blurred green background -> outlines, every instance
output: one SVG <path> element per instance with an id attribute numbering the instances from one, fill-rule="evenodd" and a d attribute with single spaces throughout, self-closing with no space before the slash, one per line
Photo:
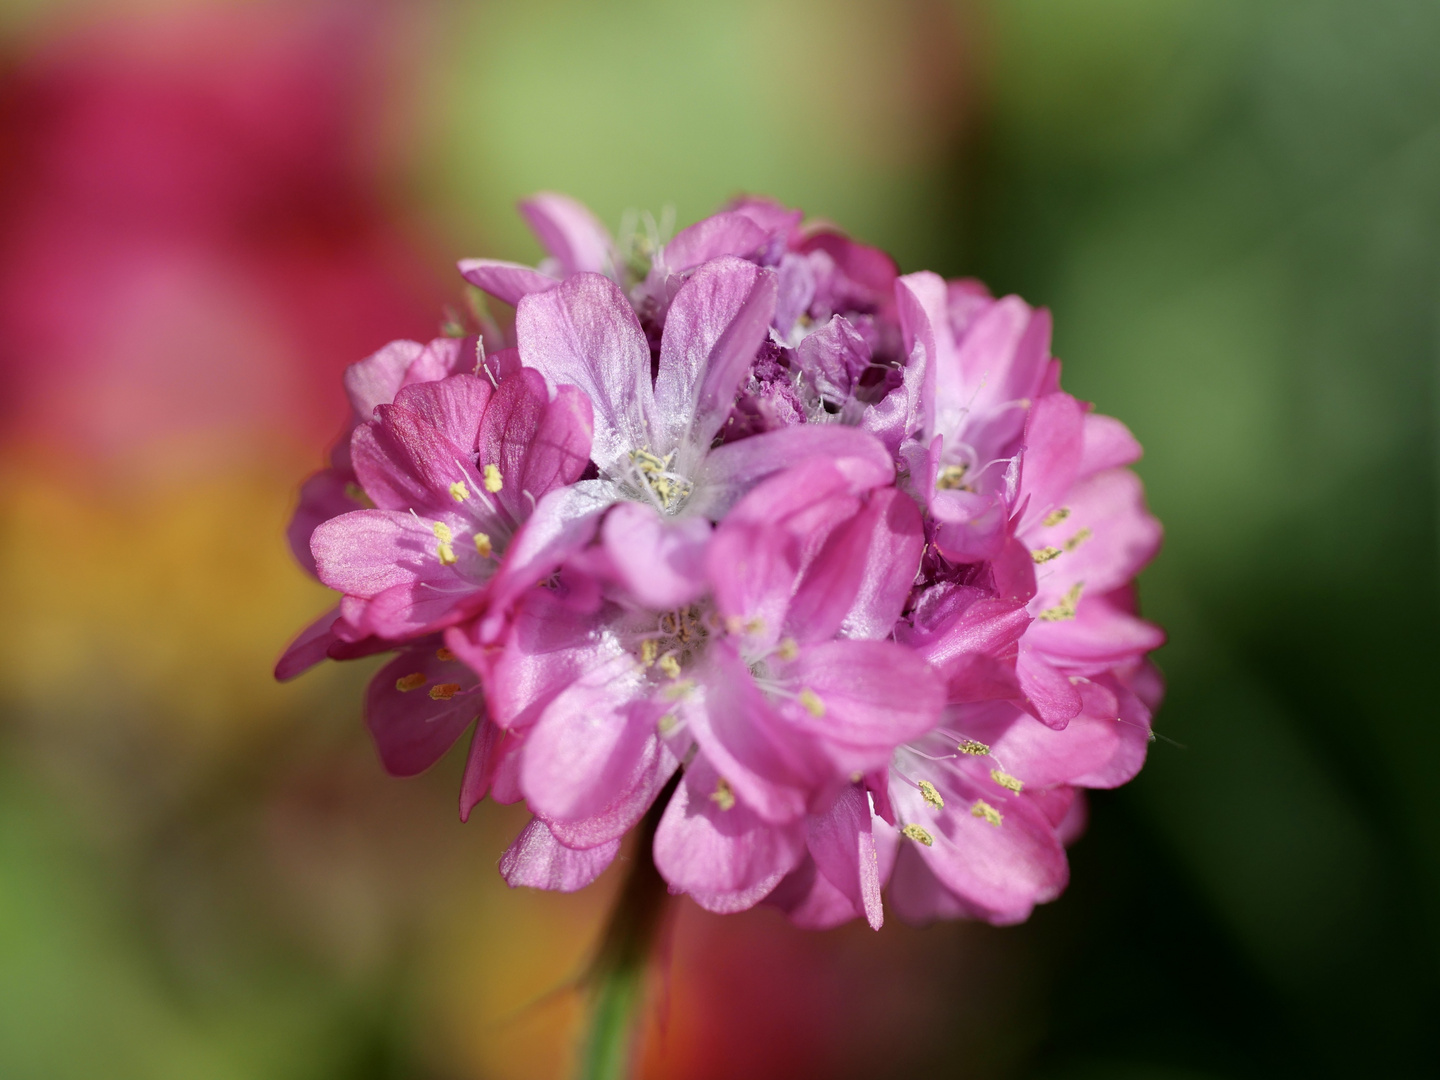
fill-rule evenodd
<path id="1" fill-rule="evenodd" d="M 272 686 L 268 667 L 288 636 L 327 603 L 283 549 L 287 501 L 344 416 L 337 372 L 388 338 L 429 335 L 461 292 L 448 267 L 460 256 L 537 257 L 512 204 L 536 188 L 573 193 L 614 227 L 628 208 L 696 219 L 739 190 L 769 193 L 893 252 L 903 268 L 973 276 L 1053 310 L 1067 388 L 1128 422 L 1147 448 L 1139 468 L 1168 540 L 1141 582 L 1145 612 L 1171 633 L 1158 658 L 1170 683 L 1149 765 L 1129 788 L 1095 797 L 1068 894 L 1018 929 L 962 925 L 803 934 L 768 910 L 720 920 L 685 905 L 676 923 L 669 1014 L 646 1053 L 646 1076 L 1204 1077 L 1431 1075 L 1440 972 L 1440 756 L 1436 378 L 1440 315 L 1440 8 L 1430 0 L 781 0 L 756 2 L 8 3 L 0 16 L 0 422 L 0 649 L 0 1075 L 7 1077 L 438 1078 L 562 1076 L 577 1010 L 570 985 L 614 883 L 569 898 L 507 891 L 493 865 L 524 817 L 491 806 L 464 828 L 453 819 L 458 761 L 414 782 L 383 777 L 358 720 L 363 663 Z"/>

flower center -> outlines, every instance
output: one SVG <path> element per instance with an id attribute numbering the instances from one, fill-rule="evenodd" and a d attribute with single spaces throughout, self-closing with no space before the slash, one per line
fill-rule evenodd
<path id="1" fill-rule="evenodd" d="M 693 483 L 673 469 L 676 452 L 672 451 L 663 457 L 657 455 L 645 447 L 628 452 L 632 475 L 629 479 L 632 486 L 638 489 L 666 513 L 674 513 L 682 506 L 693 490 Z"/>
<path id="2" fill-rule="evenodd" d="M 654 629 L 639 636 L 637 655 L 643 667 L 656 672 L 663 678 L 675 680 L 702 655 L 712 631 L 713 614 L 706 605 L 698 603 L 658 614 Z"/>

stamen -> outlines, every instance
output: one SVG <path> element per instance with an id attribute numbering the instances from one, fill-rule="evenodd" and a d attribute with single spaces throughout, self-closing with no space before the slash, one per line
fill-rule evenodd
<path id="1" fill-rule="evenodd" d="M 926 803 L 937 809 L 942 809 L 945 801 L 936 788 L 930 781 L 922 779 L 918 782 L 918 786 Z"/>
<path id="2" fill-rule="evenodd" d="M 932 835 L 920 825 L 911 823 L 904 826 L 901 830 L 902 835 L 907 838 L 929 847 L 933 845 L 934 840 Z"/>
<path id="3" fill-rule="evenodd" d="M 1056 605 L 1041 611 L 1038 615 L 1039 620 L 1049 622 L 1068 621 L 1076 618 L 1078 602 L 1080 598 L 1084 583 L 1078 581 L 1064 595 Z"/>
<path id="4" fill-rule="evenodd" d="M 456 659 L 456 654 L 446 647 L 440 647 L 436 653 L 437 659 L 448 662 Z"/>
<path id="5" fill-rule="evenodd" d="M 477 531 L 474 535 L 474 542 L 477 552 L 481 558 L 490 558 L 493 552 L 493 544 L 487 533 Z"/>
<path id="6" fill-rule="evenodd" d="M 640 654 L 640 659 L 644 667 L 648 668 L 654 665 L 658 652 L 658 643 L 653 639 L 646 639 L 641 643 Z"/>
<path id="7" fill-rule="evenodd" d="M 675 657 L 671 654 L 667 654 L 658 660 L 658 667 L 668 678 L 675 679 L 679 677 L 681 670 L 679 663 Z"/>
<path id="8" fill-rule="evenodd" d="M 664 687 L 661 692 L 662 698 L 673 701 L 681 700 L 689 695 L 696 685 L 694 679 L 684 679 L 673 682 Z"/>
<path id="9" fill-rule="evenodd" d="M 937 473 L 936 490 L 951 490 L 961 487 L 969 467 L 964 464 L 952 464 L 940 468 Z"/>
<path id="10" fill-rule="evenodd" d="M 463 481 L 455 481 L 449 485 L 449 492 L 453 499 L 458 503 L 462 503 L 469 495 L 469 491 L 466 485 Z"/>
<path id="11" fill-rule="evenodd" d="M 438 701 L 449 701 L 462 689 L 461 685 L 456 683 L 442 683 L 430 688 L 429 693 L 430 699 Z"/>
<path id="12" fill-rule="evenodd" d="M 822 699 L 811 689 L 807 687 L 800 691 L 798 698 L 801 704 L 812 717 L 820 718 L 825 715 L 826 707 Z"/>
<path id="13" fill-rule="evenodd" d="M 996 808 L 982 799 L 977 799 L 970 810 L 971 815 L 984 820 L 991 825 L 997 827 L 1002 824 L 1002 816 Z"/>
<path id="14" fill-rule="evenodd" d="M 709 797 L 711 801 L 715 802 L 722 812 L 731 810 L 735 806 L 736 800 L 732 789 L 726 780 L 722 777 L 717 780 L 716 788 Z"/>
<path id="15" fill-rule="evenodd" d="M 794 661 L 798 656 L 798 644 L 794 638 L 785 638 L 779 644 L 775 652 L 778 657 L 783 661 L 787 662 Z"/>
<path id="16" fill-rule="evenodd" d="M 971 739 L 964 739 L 958 744 L 957 749 L 964 754 L 976 756 L 982 756 L 990 753 L 990 747 L 984 743 Z"/>
<path id="17" fill-rule="evenodd" d="M 660 717 L 657 723 L 657 730 L 662 736 L 670 734 L 678 724 L 678 717 L 673 713 L 666 713 Z"/>
<path id="18" fill-rule="evenodd" d="M 1063 554 L 1061 549 L 1052 546 L 1048 546 L 1043 548 L 1032 550 L 1031 554 L 1033 561 L 1037 564 L 1043 564 L 1056 558 Z"/>
<path id="19" fill-rule="evenodd" d="M 1046 515 L 1043 520 L 1043 524 L 1047 527 L 1052 527 L 1059 524 L 1069 516 L 1070 512 L 1069 508 L 1061 507 Z"/>
<path id="20" fill-rule="evenodd" d="M 992 769 L 990 774 L 992 779 L 999 785 L 1018 794 L 1023 790 L 1023 782 L 1014 776 L 999 769 Z"/>
<path id="21" fill-rule="evenodd" d="M 459 561 L 452 545 L 446 542 L 442 542 L 437 545 L 437 556 L 441 564 L 448 566 L 454 565 Z"/>
<path id="22" fill-rule="evenodd" d="M 503 477 L 497 466 L 493 464 L 487 464 L 483 470 L 483 480 L 486 490 L 492 494 L 500 491 L 503 486 Z"/>
<path id="23" fill-rule="evenodd" d="M 404 693 L 423 687 L 428 680 L 427 676 L 419 671 L 400 677 L 396 682 L 396 689 L 400 692 Z"/>
<path id="24" fill-rule="evenodd" d="M 453 534 L 449 527 L 443 522 L 435 522 L 432 526 L 432 530 L 433 534 L 437 540 L 443 543 L 450 543 L 453 539 Z"/>
<path id="25" fill-rule="evenodd" d="M 1093 535 L 1092 530 L 1088 527 L 1082 527 L 1075 535 L 1065 542 L 1065 551 L 1073 551 L 1085 541 Z"/>

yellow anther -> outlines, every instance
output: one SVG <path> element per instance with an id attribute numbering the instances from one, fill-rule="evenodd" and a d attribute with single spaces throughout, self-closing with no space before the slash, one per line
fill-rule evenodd
<path id="1" fill-rule="evenodd" d="M 426 674 L 416 672 L 400 677 L 396 682 L 396 689 L 403 693 L 417 689 L 425 685 L 428 680 Z"/>
<path id="2" fill-rule="evenodd" d="M 437 649 L 436 656 L 439 660 L 448 662 L 456 659 L 456 653 L 443 646 Z"/>
<path id="3" fill-rule="evenodd" d="M 936 490 L 951 490 L 961 487 L 969 467 L 963 464 L 944 466 L 938 470 L 936 482 Z"/>
<path id="4" fill-rule="evenodd" d="M 1056 558 L 1063 553 L 1060 549 L 1052 546 L 1048 546 L 1043 548 L 1032 550 L 1031 554 L 1033 561 L 1037 564 L 1043 564 Z"/>
<path id="5" fill-rule="evenodd" d="M 989 754 L 990 750 L 989 746 L 981 742 L 970 739 L 966 739 L 958 744 L 957 749 L 964 754 L 976 756 L 981 756 Z"/>
<path id="6" fill-rule="evenodd" d="M 732 809 L 736 802 L 733 790 L 725 779 L 722 777 L 717 780 L 716 789 L 710 794 L 709 799 L 717 804 L 722 812 Z"/>
<path id="7" fill-rule="evenodd" d="M 453 499 L 458 503 L 463 502 L 470 495 L 467 487 L 463 481 L 457 481 L 450 484 L 448 490 Z"/>
<path id="8" fill-rule="evenodd" d="M 789 662 L 795 660 L 798 656 L 798 643 L 792 638 L 785 638 L 779 644 L 776 650 L 776 654 L 782 661 Z"/>
<path id="9" fill-rule="evenodd" d="M 453 539 L 453 534 L 450 528 L 444 522 L 435 522 L 432 526 L 432 530 L 433 534 L 437 540 L 443 543 L 450 543 Z"/>
<path id="10" fill-rule="evenodd" d="M 944 804 L 944 800 L 934 785 L 929 780 L 919 780 L 918 786 L 926 803 L 937 809 L 943 808 Z"/>
<path id="11" fill-rule="evenodd" d="M 678 725 L 678 717 L 673 713 L 666 713 L 660 717 L 657 723 L 657 729 L 661 735 L 668 735 Z"/>
<path id="12" fill-rule="evenodd" d="M 1052 527 L 1059 524 L 1069 516 L 1070 512 L 1069 508 L 1061 507 L 1046 515 L 1043 520 L 1043 524 L 1047 527 Z"/>
<path id="13" fill-rule="evenodd" d="M 1000 786 L 1016 793 L 1021 793 L 1024 783 L 1014 776 L 997 769 L 992 769 L 990 774 L 992 779 Z"/>
<path id="14" fill-rule="evenodd" d="M 695 681 L 691 679 L 684 679 L 673 682 L 664 687 L 661 692 L 661 697 L 666 700 L 675 701 L 685 698 L 695 687 Z"/>
<path id="15" fill-rule="evenodd" d="M 458 557 L 455 552 L 453 547 L 450 543 L 441 541 L 437 546 L 437 557 L 442 565 L 455 565 L 458 561 Z"/>
<path id="16" fill-rule="evenodd" d="M 982 799 L 977 799 L 970 810 L 971 815 L 982 819 L 991 825 L 997 827 L 1002 824 L 1002 816 L 996 808 Z"/>
<path id="17" fill-rule="evenodd" d="M 493 464 L 487 464 L 483 470 L 483 480 L 486 491 L 493 494 L 500 491 L 503 486 L 503 477 L 497 466 Z"/>
<path id="18" fill-rule="evenodd" d="M 1082 527 L 1076 534 L 1066 541 L 1064 546 L 1066 551 L 1073 551 L 1079 546 L 1093 535 L 1092 530 L 1087 527 Z"/>
<path id="19" fill-rule="evenodd" d="M 654 664 L 658 654 L 658 643 L 653 639 L 648 639 L 641 642 L 640 653 L 640 659 L 643 665 L 648 668 Z"/>
<path id="20" fill-rule="evenodd" d="M 433 686 L 429 691 L 429 696 L 432 700 L 441 701 L 447 701 L 452 699 L 462 688 L 458 683 L 443 683 Z"/>
<path id="21" fill-rule="evenodd" d="M 1053 622 L 1072 620 L 1076 618 L 1078 604 L 1083 588 L 1083 582 L 1077 582 L 1064 595 L 1057 604 L 1040 612 L 1037 617 L 1042 621 Z"/>
<path id="22" fill-rule="evenodd" d="M 747 621 L 744 625 L 744 629 L 747 634 L 756 635 L 763 633 L 765 629 L 765 624 L 762 619 L 755 617 Z"/>
<path id="23" fill-rule="evenodd" d="M 729 633 L 737 635 L 743 631 L 745 623 L 737 616 L 727 616 L 724 622 L 725 629 Z"/>
<path id="24" fill-rule="evenodd" d="M 493 546 L 490 537 L 485 532 L 476 532 L 474 535 L 474 542 L 476 550 L 481 558 L 490 558 L 493 552 Z"/>
<path id="25" fill-rule="evenodd" d="M 800 691 L 798 698 L 801 704 L 812 717 L 820 718 L 825 715 L 826 707 L 822 699 L 811 689 L 807 687 Z"/>
<path id="26" fill-rule="evenodd" d="M 933 836 L 924 828 L 917 824 L 910 823 L 904 826 L 901 830 L 903 836 L 928 847 L 933 845 Z"/>
<path id="27" fill-rule="evenodd" d="M 672 654 L 667 654 L 658 660 L 658 667 L 668 678 L 675 679 L 679 677 L 681 670 L 678 660 Z"/>

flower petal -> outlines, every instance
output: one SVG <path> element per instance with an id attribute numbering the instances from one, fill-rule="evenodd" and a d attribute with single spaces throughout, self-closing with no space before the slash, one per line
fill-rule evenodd
<path id="1" fill-rule="evenodd" d="M 584 205 L 565 195 L 542 191 L 521 202 L 518 207 L 541 243 L 560 264 L 564 277 L 583 272 L 607 273 L 613 269 L 612 242 L 607 230 Z"/>
<path id="2" fill-rule="evenodd" d="M 329 647 L 336 641 L 332 628 L 339 614 L 338 607 L 330 609 L 301 631 L 288 647 L 277 662 L 274 671 L 274 677 L 279 681 L 288 681 L 326 659 Z"/>
<path id="3" fill-rule="evenodd" d="M 481 420 L 478 439 L 481 467 L 493 465 L 499 470 L 500 489 L 492 494 L 517 524 L 528 518 L 537 500 L 556 488 L 576 482 L 589 462 L 594 418 L 589 400 L 575 386 L 559 386 L 552 401 L 541 373 L 525 367 L 501 382 L 490 401 Z"/>
<path id="4" fill-rule="evenodd" d="M 434 646 L 405 650 L 373 676 L 365 696 L 365 721 L 386 771 L 395 776 L 413 776 L 435 765 L 471 722 L 485 723 L 483 696 L 477 691 L 478 680 L 474 672 L 454 659 L 441 660 Z M 430 691 L 441 686 L 450 696 L 433 697 Z"/>
<path id="5" fill-rule="evenodd" d="M 537 818 L 533 818 L 501 857 L 498 869 L 511 888 L 523 886 L 561 892 L 574 892 L 592 883 L 614 859 L 621 845 L 618 839 L 583 850 L 572 849 L 559 843 L 544 822 Z"/>
<path id="6" fill-rule="evenodd" d="M 533 293 L 546 291 L 559 283 L 557 279 L 530 267 L 515 263 L 488 259 L 465 259 L 458 262 L 457 268 L 466 281 L 503 302 L 515 306 L 525 296 Z"/>
<path id="7" fill-rule="evenodd" d="M 706 546 L 711 534 L 711 525 L 704 518 L 689 517 L 676 520 L 663 517 L 650 506 L 628 501 L 615 505 L 606 516 L 601 531 L 601 540 L 612 569 L 621 584 L 640 605 L 653 610 L 667 610 L 690 603 L 700 596 L 706 585 L 704 570 Z"/>
<path id="8" fill-rule="evenodd" d="M 689 503 L 691 510 L 717 520 L 762 479 L 812 456 L 845 461 L 843 467 L 850 471 L 853 483 L 860 489 L 883 485 L 893 479 L 894 467 L 888 451 L 874 436 L 857 428 L 834 424 L 806 424 L 778 429 L 728 443 L 710 451 L 700 469 L 696 492 Z"/>
<path id="9" fill-rule="evenodd" d="M 677 233 L 664 247 L 659 262 L 669 273 L 679 273 L 722 256 L 756 256 L 769 240 L 770 233 L 747 214 L 739 211 L 723 211 L 699 221 Z"/>
<path id="10" fill-rule="evenodd" d="M 367 358 L 349 366 L 343 376 L 343 385 L 356 417 L 364 422 L 370 419 L 376 406 L 393 402 L 395 395 L 402 385 L 407 370 L 423 352 L 424 346 L 417 341 L 399 340 L 390 343 Z"/>
<path id="11" fill-rule="evenodd" d="M 824 814 L 812 814 L 808 819 L 808 848 L 820 872 L 852 902 L 858 912 L 863 913 L 872 929 L 879 930 L 883 922 L 879 865 L 871 824 L 872 817 L 867 796 L 859 785 L 849 785 Z"/>
<path id="12" fill-rule="evenodd" d="M 767 331 L 775 309 L 776 281 L 774 273 L 732 256 L 709 261 L 694 273 L 676 293 L 666 316 L 655 386 L 654 451 L 663 456 L 687 441 L 699 452 L 706 452 L 733 405 L 735 396 Z"/>
<path id="13" fill-rule="evenodd" d="M 651 440 L 651 417 L 654 411 L 650 351 L 634 311 L 615 283 L 598 274 L 581 272 L 554 289 L 525 297 L 517 307 L 516 334 L 522 362 L 540 371 L 552 387 L 565 383 L 577 386 L 590 398 L 594 408 L 595 435 L 592 456 L 602 470 L 616 468 L 627 460 L 630 451 L 648 446 Z"/>

